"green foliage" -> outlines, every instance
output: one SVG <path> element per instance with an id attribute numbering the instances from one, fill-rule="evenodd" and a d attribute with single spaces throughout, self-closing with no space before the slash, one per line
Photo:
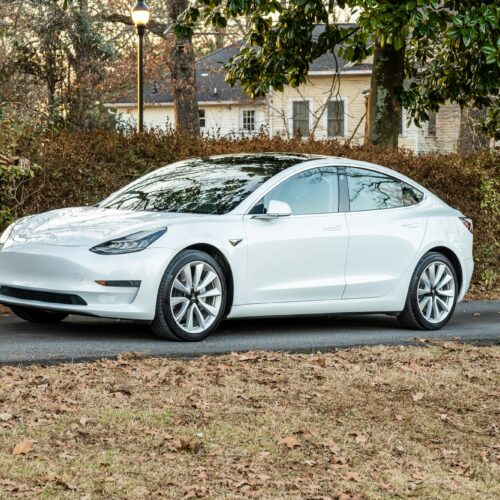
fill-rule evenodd
<path id="1" fill-rule="evenodd" d="M 121 132 L 94 131 L 41 135 L 29 140 L 24 135 L 15 146 L 17 153 L 43 167 L 28 173 L 9 171 L 8 176 L 0 174 L 0 211 L 4 214 L 0 220 L 0 228 L 13 218 L 63 207 L 94 204 L 131 181 L 153 169 L 175 161 L 197 156 L 273 151 L 311 153 L 345 157 L 377 163 L 399 171 L 426 186 L 447 202 L 474 220 L 476 269 L 473 283 L 494 288 L 498 279 L 500 238 L 498 221 L 500 208 L 499 153 L 487 150 L 465 156 L 454 154 L 427 154 L 417 156 L 408 151 L 365 147 L 346 147 L 335 141 L 293 140 L 263 136 L 247 139 L 205 138 L 154 131 L 140 134 Z M 8 192 L 12 192 L 12 186 L 16 187 L 16 196 L 4 196 Z"/>
<path id="2" fill-rule="evenodd" d="M 428 110 L 437 110 L 440 104 L 448 100 L 466 106 L 487 109 L 487 113 L 482 122 L 482 129 L 489 136 L 500 140 L 500 4 L 496 2 L 478 2 L 474 0 L 467 1 L 445 1 L 443 6 L 432 7 L 425 9 L 422 22 L 416 25 L 414 34 L 410 38 L 407 49 L 408 69 L 408 76 L 417 79 L 402 96 L 402 102 L 412 113 L 418 125 L 428 118 Z"/>
<path id="3" fill-rule="evenodd" d="M 116 48 L 102 35 L 103 23 L 94 11 L 96 7 L 85 0 L 71 2 L 62 9 L 62 1 L 33 1 L 21 3 L 16 11 L 13 5 L 6 7 L 6 22 L 0 26 L 4 52 L 0 59 L 0 102 L 9 102 L 31 119 L 35 116 L 43 116 L 46 128 L 65 126 L 74 129 L 88 129 L 114 126 L 113 118 L 100 102 L 106 82 L 106 78 L 113 70 L 110 63 L 116 58 Z"/>
<path id="4" fill-rule="evenodd" d="M 500 254 L 500 225 L 498 221 L 500 217 L 500 179 L 497 174 L 497 177 L 487 178 L 481 182 L 479 189 L 481 196 L 481 207 L 486 233 L 492 236 L 485 242 L 484 251 L 487 262 L 491 262 L 491 265 L 486 266 L 482 272 L 481 279 L 487 289 L 493 288 L 499 277 L 499 268 L 498 257 Z"/>
<path id="5" fill-rule="evenodd" d="M 406 50 L 406 77 L 413 81 L 409 89 L 401 92 L 400 99 L 418 125 L 428 119 L 428 110 L 436 110 L 447 100 L 461 105 L 489 109 L 482 128 L 489 136 L 500 138 L 499 103 L 500 81 L 500 6 L 497 2 L 418 0 L 353 0 L 348 5 L 358 9 L 359 17 L 357 25 L 343 26 L 333 22 L 335 8 L 345 8 L 345 1 L 291 0 L 285 6 L 277 0 L 198 0 L 180 18 L 176 28 L 178 33 L 184 36 L 190 35 L 198 23 L 225 26 L 230 18 L 246 15 L 251 20 L 250 29 L 239 52 L 227 67 L 227 80 L 232 84 L 240 82 L 245 92 L 253 98 L 264 95 L 271 88 L 281 91 L 286 84 L 295 87 L 305 82 L 311 62 L 321 55 L 339 49 L 339 53 L 348 61 L 362 61 L 371 53 L 373 44 L 390 45 L 396 50 Z M 316 24 L 325 24 L 325 30 L 317 39 L 313 38 L 313 30 Z"/>
<path id="6" fill-rule="evenodd" d="M 18 155 L 19 151 L 19 144 L 27 134 L 28 125 L 19 122 L 16 115 L 7 111 L 7 109 L 0 107 L 0 227 L 4 226 L 16 218 L 15 216 L 16 208 L 19 202 L 18 195 L 18 188 L 21 183 L 33 177 L 37 167 Z"/>

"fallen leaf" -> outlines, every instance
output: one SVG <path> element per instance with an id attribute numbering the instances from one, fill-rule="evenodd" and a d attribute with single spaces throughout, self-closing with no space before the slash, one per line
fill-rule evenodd
<path id="1" fill-rule="evenodd" d="M 173 440 L 170 444 L 170 449 L 173 451 L 190 451 L 196 453 L 200 451 L 203 446 L 203 443 L 192 438 L 182 438 Z"/>
<path id="2" fill-rule="evenodd" d="M 313 360 L 314 363 L 322 368 L 325 368 L 326 366 L 326 359 L 323 357 L 318 357 Z"/>
<path id="3" fill-rule="evenodd" d="M 332 469 L 333 468 L 343 468 L 347 467 L 347 460 L 345 457 L 339 456 L 333 456 L 330 461 Z"/>
<path id="4" fill-rule="evenodd" d="M 286 436 L 288 437 L 281 438 L 278 442 L 279 445 L 285 445 L 290 449 L 292 449 L 300 446 L 300 443 L 292 436 Z"/>
<path id="5" fill-rule="evenodd" d="M 414 401 L 416 402 L 422 400 L 424 396 L 424 393 L 420 392 L 418 392 L 412 395 L 413 402 Z"/>
<path id="6" fill-rule="evenodd" d="M 12 419 L 13 419 L 13 415 L 9 413 L 0 413 L 0 421 L 8 421 Z"/>
<path id="7" fill-rule="evenodd" d="M 346 493 L 343 493 L 338 496 L 338 500 L 352 500 L 352 496 Z"/>
<path id="8" fill-rule="evenodd" d="M 324 447 L 328 448 L 332 453 L 337 453 L 339 450 L 339 446 L 335 441 L 331 440 L 327 440 L 322 443 Z"/>
<path id="9" fill-rule="evenodd" d="M 14 448 L 12 452 L 12 455 L 18 455 L 25 454 L 29 453 L 32 449 L 33 445 L 33 441 L 28 439 L 24 439 L 23 441 L 17 444 Z"/>
<path id="10" fill-rule="evenodd" d="M 361 480 L 359 474 L 353 471 L 349 471 L 345 473 L 345 478 L 352 481 L 356 482 L 360 482 Z"/>
<path id="11" fill-rule="evenodd" d="M 68 483 L 67 482 L 60 479 L 57 479 L 56 482 L 57 485 L 67 490 L 73 491 L 77 491 L 78 489 L 79 488 L 75 485 Z"/>
<path id="12" fill-rule="evenodd" d="M 356 438 L 355 439 L 356 443 L 365 443 L 367 440 L 366 436 L 360 432 L 358 431 L 352 431 L 347 434 Z"/>
<path id="13" fill-rule="evenodd" d="M 53 482 L 57 480 L 57 477 L 54 475 L 46 475 L 39 478 L 40 481 L 45 483 L 48 482 Z"/>

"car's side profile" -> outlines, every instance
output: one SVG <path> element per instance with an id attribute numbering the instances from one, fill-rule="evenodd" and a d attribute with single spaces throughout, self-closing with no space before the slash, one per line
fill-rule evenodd
<path id="1" fill-rule="evenodd" d="M 396 315 L 406 327 L 434 330 L 445 325 L 468 288 L 473 270 L 472 247 L 472 222 L 414 181 L 396 172 L 380 166 L 344 158 L 268 153 L 212 157 L 184 161 L 156 170 L 115 193 L 94 207 L 62 209 L 21 219 L 6 230 L 0 240 L 0 302 L 10 306 L 16 315 L 29 321 L 59 321 L 71 313 L 148 321 L 158 336 L 174 340 L 201 340 L 215 330 L 223 318 L 355 313 L 384 313 Z"/>

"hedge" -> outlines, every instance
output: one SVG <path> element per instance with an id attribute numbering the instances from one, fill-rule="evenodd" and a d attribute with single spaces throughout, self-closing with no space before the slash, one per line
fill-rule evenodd
<path id="1" fill-rule="evenodd" d="M 483 289 L 497 290 L 499 262 L 500 158 L 498 151 L 485 150 L 467 155 L 433 153 L 416 155 L 408 151 L 361 147 L 348 147 L 333 141 L 270 138 L 263 136 L 245 139 L 217 138 L 200 138 L 156 131 L 140 134 L 102 131 L 76 133 L 66 132 L 22 140 L 17 145 L 17 154 L 27 158 L 37 167 L 32 171 L 24 173 L 24 179 L 20 180 L 18 175 L 7 175 L 5 169 L 0 171 L 0 214 L 5 214 L 0 224 L 5 226 L 8 221 L 24 215 L 41 212 L 55 208 L 93 204 L 137 177 L 165 164 L 190 157 L 231 153 L 272 151 L 309 153 L 348 157 L 384 165 L 407 175 L 431 190 L 449 204 L 473 219 L 475 224 L 475 251 L 476 269 L 472 283 Z"/>

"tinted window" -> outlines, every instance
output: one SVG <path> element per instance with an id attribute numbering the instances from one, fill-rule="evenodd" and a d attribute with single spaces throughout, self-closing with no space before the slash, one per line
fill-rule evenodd
<path id="1" fill-rule="evenodd" d="M 242 155 L 242 156 L 196 159 L 178 163 L 157 170 L 139 179 L 118 192 L 113 194 L 101 203 L 101 207 L 108 208 L 141 211 L 180 212 L 214 214 L 224 214 L 236 208 L 243 200 L 263 183 L 280 171 L 304 160 L 300 155 Z"/>
<path id="2" fill-rule="evenodd" d="M 251 213 L 266 213 L 269 202 L 271 200 L 281 201 L 289 204 L 292 211 L 292 215 L 299 215 L 329 213 L 338 211 L 338 181 L 336 169 L 332 167 L 320 167 L 307 170 L 297 174 L 284 181 L 271 191 L 252 209 Z"/>
<path id="3" fill-rule="evenodd" d="M 348 182 L 350 206 L 350 211 L 361 211 L 403 207 L 403 193 L 401 181 L 377 172 L 358 168 L 346 168 L 346 173 Z"/>
<path id="4" fill-rule="evenodd" d="M 402 185 L 403 202 L 404 206 L 409 206 L 414 205 L 420 202 L 423 198 L 423 193 L 415 188 L 403 182 Z"/>

